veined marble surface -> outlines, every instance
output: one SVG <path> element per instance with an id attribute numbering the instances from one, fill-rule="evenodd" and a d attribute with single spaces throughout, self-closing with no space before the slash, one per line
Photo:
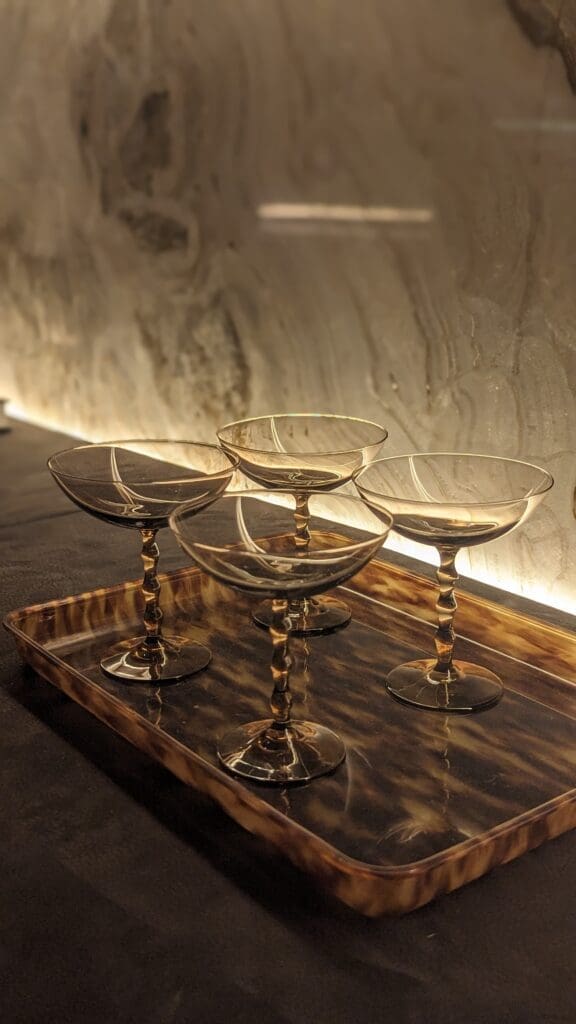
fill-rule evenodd
<path id="1" fill-rule="evenodd" d="M 530 522 L 507 538 L 462 556 L 462 569 L 471 575 L 576 611 L 575 410 L 576 95 L 574 91 L 575 0 L 360 0 L 103 0 L 89 4 L 75 0 L 0 0 L 0 387 L 30 417 L 91 438 L 153 434 L 211 440 L 219 422 L 274 411 L 336 411 L 378 420 L 389 428 L 388 453 L 454 448 L 539 460 L 556 476 L 556 487 Z"/>

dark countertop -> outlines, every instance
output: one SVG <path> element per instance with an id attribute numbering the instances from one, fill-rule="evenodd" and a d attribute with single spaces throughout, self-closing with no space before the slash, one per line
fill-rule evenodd
<path id="1" fill-rule="evenodd" d="M 188 1024 L 315 1022 L 322 1024 L 381 1024 L 388 1019 L 413 1024 L 572 1024 L 576 1016 L 576 835 L 569 834 L 404 918 L 364 919 L 317 892 L 308 881 L 210 805 L 24 667 L 9 636 L 3 634 L 0 659 L 0 821 L 0 909 L 1 1019 L 9 1024 L 45 1022 Z M 2 516 L 0 526 L 2 611 L 137 576 L 138 539 L 107 526 L 74 509 L 53 483 L 43 464 L 50 453 L 71 443 L 67 438 L 15 422 L 13 432 L 0 438 Z M 161 539 L 162 569 L 186 563 L 168 532 Z M 550 610 L 548 616 L 562 623 L 565 617 Z"/>

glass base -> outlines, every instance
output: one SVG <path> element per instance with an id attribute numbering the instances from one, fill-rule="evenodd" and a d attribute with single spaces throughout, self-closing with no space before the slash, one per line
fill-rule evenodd
<path id="1" fill-rule="evenodd" d="M 346 754 L 344 744 L 338 735 L 328 728 L 305 721 L 294 722 L 286 729 L 274 728 L 272 720 L 261 720 L 241 726 L 226 734 L 218 743 L 218 755 L 221 761 L 232 773 L 252 780 L 280 785 L 306 782 L 314 778 L 331 772 L 341 764 Z"/>
<path id="2" fill-rule="evenodd" d="M 180 636 L 163 637 L 163 647 L 160 655 L 153 654 L 147 646 L 143 637 L 132 638 L 115 645 L 101 661 L 100 666 L 104 673 L 111 677 L 133 682 L 154 682 L 159 683 L 175 682 L 204 668 L 211 662 L 211 653 L 208 647 Z"/>
<path id="3" fill-rule="evenodd" d="M 436 663 L 434 660 L 422 660 L 402 665 L 391 671 L 386 679 L 386 688 L 393 697 L 402 702 L 418 708 L 445 713 L 470 713 L 483 710 L 496 704 L 502 696 L 503 688 L 500 679 L 487 669 L 473 664 L 459 661 L 453 663 L 453 677 L 450 682 L 442 681 L 434 671 Z"/>
<path id="4" fill-rule="evenodd" d="M 300 636 L 308 636 L 328 634 L 348 624 L 351 618 L 351 612 L 345 603 L 337 599 L 329 597 L 324 597 L 320 599 L 308 599 L 296 602 L 290 603 L 291 635 Z M 253 612 L 253 619 L 256 624 L 268 629 L 273 622 L 272 604 L 271 600 L 265 600 L 259 604 Z M 301 609 L 300 614 L 294 614 L 291 609 L 297 604 Z"/>

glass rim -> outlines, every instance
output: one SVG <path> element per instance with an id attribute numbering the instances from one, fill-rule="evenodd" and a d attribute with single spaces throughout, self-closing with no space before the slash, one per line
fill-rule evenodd
<path id="1" fill-rule="evenodd" d="M 105 477 L 84 476 L 74 473 L 60 470 L 52 463 L 60 457 L 76 451 L 89 450 L 97 448 L 122 448 L 128 444 L 183 445 L 193 448 L 207 448 L 221 453 L 230 463 L 230 468 L 232 472 L 239 468 L 240 462 L 239 458 L 232 453 L 227 452 L 219 445 L 208 442 L 199 442 L 177 439 L 145 438 L 127 438 L 117 440 L 98 442 L 90 442 L 57 451 L 47 459 L 46 464 L 50 472 L 66 479 L 82 481 L 93 483 L 102 483 L 115 482 Z M 139 480 L 130 480 L 130 484 L 144 484 L 148 485 L 163 484 L 170 482 L 165 479 Z M 201 472 L 206 479 L 212 479 L 226 475 L 228 469 L 223 469 L 212 472 Z M 189 479 L 184 476 L 178 479 Z M 175 477 L 173 482 L 178 482 Z"/>
<path id="2" fill-rule="evenodd" d="M 359 424 L 367 425 L 377 428 L 383 436 L 378 440 L 359 447 L 329 451 L 324 449 L 320 452 L 309 451 L 297 452 L 277 452 L 273 449 L 260 448 L 237 444 L 233 446 L 242 452 L 252 452 L 258 454 L 275 454 L 292 456 L 317 454 L 331 456 L 352 454 L 365 448 L 384 443 L 389 435 L 388 430 L 376 422 L 357 417 L 348 416 L 344 414 L 326 413 L 286 413 L 270 414 L 238 420 L 228 422 L 217 429 L 216 434 L 221 444 L 227 444 L 220 435 L 230 427 L 262 422 L 267 420 L 294 419 L 319 419 L 348 421 Z"/>
<path id="3" fill-rule="evenodd" d="M 321 553 L 327 556 L 339 552 L 349 552 L 362 549 L 377 542 L 384 543 L 393 526 L 393 515 L 387 510 L 379 510 L 380 514 L 384 513 L 388 522 L 384 529 L 374 534 L 371 538 L 338 547 L 323 549 Z M 294 494 L 288 490 L 274 489 L 247 489 L 240 491 L 229 491 L 222 495 L 214 504 L 214 508 L 226 500 L 248 497 L 257 497 L 266 504 L 277 507 L 270 499 L 271 495 L 278 494 L 293 498 Z M 205 509 L 196 509 L 193 502 L 183 502 L 168 518 L 169 526 L 178 537 L 182 537 L 182 532 L 179 528 L 180 522 L 190 513 L 189 518 L 193 519 Z M 232 544 L 212 544 L 192 541 L 190 546 L 197 546 L 206 551 L 219 552 L 228 551 L 235 547 L 239 550 L 247 550 Z M 285 555 L 279 556 L 277 552 L 251 552 L 256 557 L 270 560 L 279 558 L 295 564 L 301 563 L 304 559 L 295 555 Z M 366 503 L 356 495 L 339 494 L 338 497 L 354 504 L 358 503 L 366 510 Z M 309 496 L 317 496 L 325 500 L 327 496 L 326 492 L 321 490 L 309 491 Z M 333 525 L 348 525 L 352 529 L 363 529 L 352 524 L 338 524 L 328 520 Z"/>
<path id="4" fill-rule="evenodd" d="M 352 479 L 362 495 L 360 478 L 373 468 L 383 463 L 418 458 L 430 458 L 440 456 L 467 458 L 513 464 L 536 470 L 544 477 L 542 485 L 537 489 L 516 498 L 492 499 L 477 501 L 424 500 L 412 498 L 401 498 L 385 492 L 372 490 L 365 484 L 366 495 L 370 493 L 384 500 L 388 498 L 395 501 L 401 501 L 405 504 L 421 507 L 442 506 L 460 507 L 467 508 L 512 505 L 532 497 L 543 495 L 549 491 L 555 483 L 554 478 L 550 472 L 537 464 L 513 458 L 487 454 L 460 452 L 435 451 L 410 453 L 402 455 L 390 456 L 375 460 L 365 467 L 361 467 L 352 475 Z"/>

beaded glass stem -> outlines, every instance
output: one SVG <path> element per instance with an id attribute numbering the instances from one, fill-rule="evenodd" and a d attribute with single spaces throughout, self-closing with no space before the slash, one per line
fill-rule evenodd
<path id="1" fill-rule="evenodd" d="M 457 603 L 454 591 L 458 579 L 458 575 L 455 568 L 455 562 L 458 550 L 451 547 L 441 547 L 439 551 L 440 557 L 440 565 L 437 571 L 437 577 L 439 588 L 439 594 L 436 604 L 436 609 L 438 620 L 438 625 L 435 635 L 437 662 L 433 672 L 440 677 L 444 678 L 446 682 L 450 682 L 453 674 L 453 654 L 455 638 L 453 623 L 455 613 L 457 609 Z"/>

